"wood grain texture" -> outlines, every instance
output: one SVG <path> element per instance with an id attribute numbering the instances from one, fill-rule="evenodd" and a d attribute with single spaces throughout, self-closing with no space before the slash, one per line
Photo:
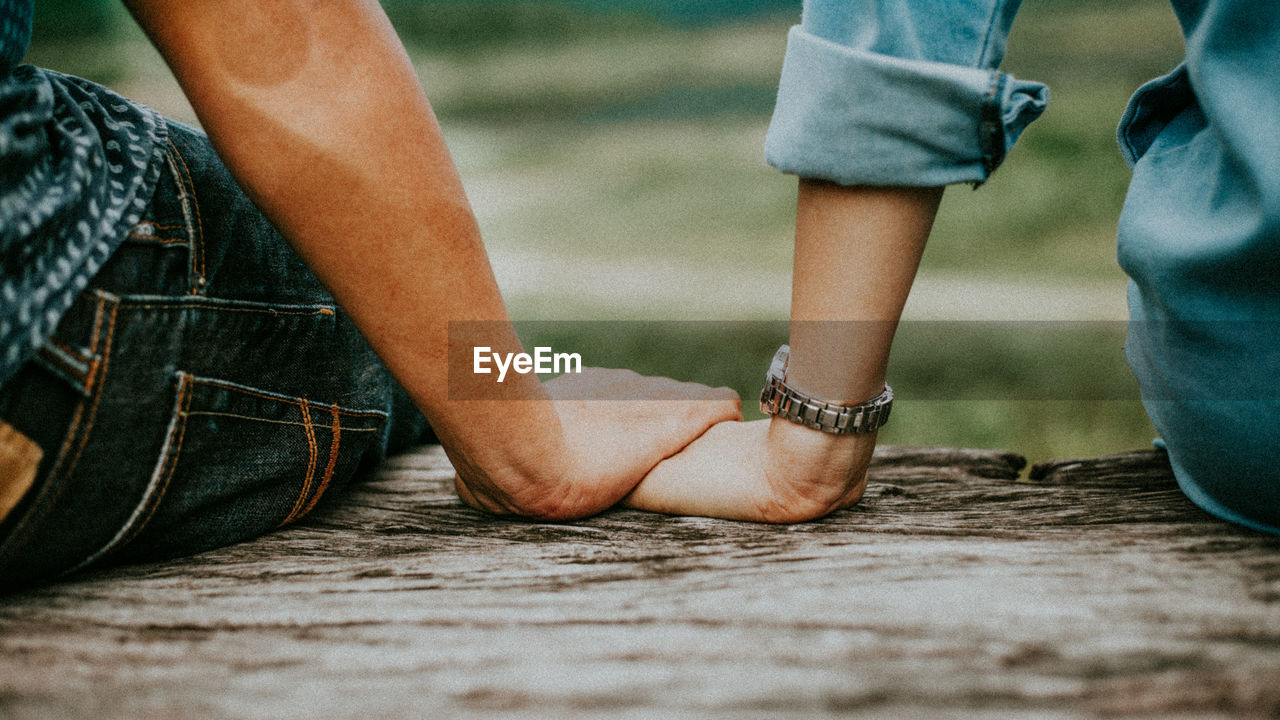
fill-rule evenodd
<path id="1" fill-rule="evenodd" d="M 373 479 L 288 529 L 252 542 L 173 562 L 116 569 L 0 600 L 0 718 L 711 717 L 715 718 L 910 717 L 1280 717 L 1280 540 L 1213 520 L 1182 498 L 1160 452 L 1044 464 L 1019 481 L 1022 457 L 996 451 L 888 448 L 879 451 L 871 487 L 860 506 L 812 524 L 770 526 L 619 511 L 571 525 L 533 524 L 485 517 L 461 506 L 451 493 L 451 470 L 438 448 L 394 459 Z"/>

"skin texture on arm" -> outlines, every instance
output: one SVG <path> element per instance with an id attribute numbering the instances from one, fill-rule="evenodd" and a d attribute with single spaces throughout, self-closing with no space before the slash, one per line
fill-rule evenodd
<path id="1" fill-rule="evenodd" d="M 875 397 L 883 390 L 890 347 L 942 195 L 942 188 L 844 187 L 820 181 L 801 180 L 798 193 L 788 382 L 820 398 L 849 405 Z M 658 465 L 624 501 L 630 507 L 668 513 L 708 515 L 771 522 L 806 521 L 854 504 L 865 490 L 866 472 L 875 443 L 875 433 L 838 436 L 816 431 L 778 417 L 750 423 L 730 422 L 717 425 L 677 455 Z"/>
<path id="2" fill-rule="evenodd" d="M 169 63 L 219 154 L 240 184 L 322 280 L 431 423 L 459 473 L 459 494 L 472 505 L 491 511 L 561 519 L 598 512 L 621 499 L 657 461 L 675 452 L 713 423 L 739 416 L 733 393 L 618 371 L 597 371 L 572 379 L 614 402 L 552 402 L 535 375 L 513 374 L 483 400 L 451 400 L 448 391 L 449 321 L 474 321 L 468 341 L 502 353 L 522 352 L 495 282 L 472 212 L 434 116 L 408 58 L 380 6 L 373 0 L 128 0 L 127 6 Z M 690 400 L 646 403 L 623 400 L 674 391 Z"/>

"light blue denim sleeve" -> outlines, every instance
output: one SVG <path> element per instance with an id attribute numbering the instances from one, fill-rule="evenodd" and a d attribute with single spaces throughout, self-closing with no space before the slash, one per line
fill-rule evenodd
<path id="1" fill-rule="evenodd" d="M 1048 104 L 1048 89 L 1043 84 L 1019 80 L 996 70 L 1004 54 L 1006 36 L 1021 0 L 805 0 L 801 25 L 791 29 L 774 113 L 766 141 L 766 160 L 784 172 L 845 184 L 933 186 L 985 180 L 999 164 L 1023 130 Z"/>

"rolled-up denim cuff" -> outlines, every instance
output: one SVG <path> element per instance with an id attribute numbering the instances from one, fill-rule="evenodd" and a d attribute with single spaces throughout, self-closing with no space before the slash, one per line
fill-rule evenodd
<path id="1" fill-rule="evenodd" d="M 1048 102 L 1048 88 L 1040 83 L 1017 80 L 1007 73 L 944 63 L 899 58 L 835 44 L 796 27 L 790 33 L 777 102 L 765 145 L 766 161 L 784 172 L 846 184 L 929 186 L 984 181 L 1003 159 L 1025 127 L 1042 113 Z"/>

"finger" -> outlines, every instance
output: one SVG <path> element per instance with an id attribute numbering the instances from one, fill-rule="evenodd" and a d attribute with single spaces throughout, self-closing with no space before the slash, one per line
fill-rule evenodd
<path id="1" fill-rule="evenodd" d="M 646 378 L 633 370 L 593 367 L 582 368 L 581 373 L 565 374 L 544 383 L 544 388 L 553 399 L 622 399 L 630 392 L 638 394 L 639 388 L 634 385 L 638 381 L 642 381 Z"/>
<path id="2" fill-rule="evenodd" d="M 721 425 L 742 422 L 742 415 L 740 407 L 735 398 L 735 402 L 697 402 L 686 405 L 682 413 L 673 413 L 670 417 L 669 431 L 672 441 L 668 447 L 667 457 L 679 452 L 704 434 Z"/>
<path id="3" fill-rule="evenodd" d="M 702 390 L 699 404 L 705 406 L 703 410 L 717 418 L 716 422 L 731 420 L 743 420 L 741 399 L 737 392 L 731 388 L 725 387 L 712 388 L 708 387 Z"/>
<path id="4" fill-rule="evenodd" d="M 688 399 L 702 405 L 702 411 L 716 417 L 718 421 L 743 419 L 741 398 L 735 390 L 726 386 L 714 387 L 707 386 L 696 383 L 682 383 Z"/>
<path id="5" fill-rule="evenodd" d="M 737 391 L 732 388 L 726 386 L 712 387 L 703 386 L 702 394 L 709 400 L 732 402 L 740 408 L 741 404 L 741 399 Z"/>

